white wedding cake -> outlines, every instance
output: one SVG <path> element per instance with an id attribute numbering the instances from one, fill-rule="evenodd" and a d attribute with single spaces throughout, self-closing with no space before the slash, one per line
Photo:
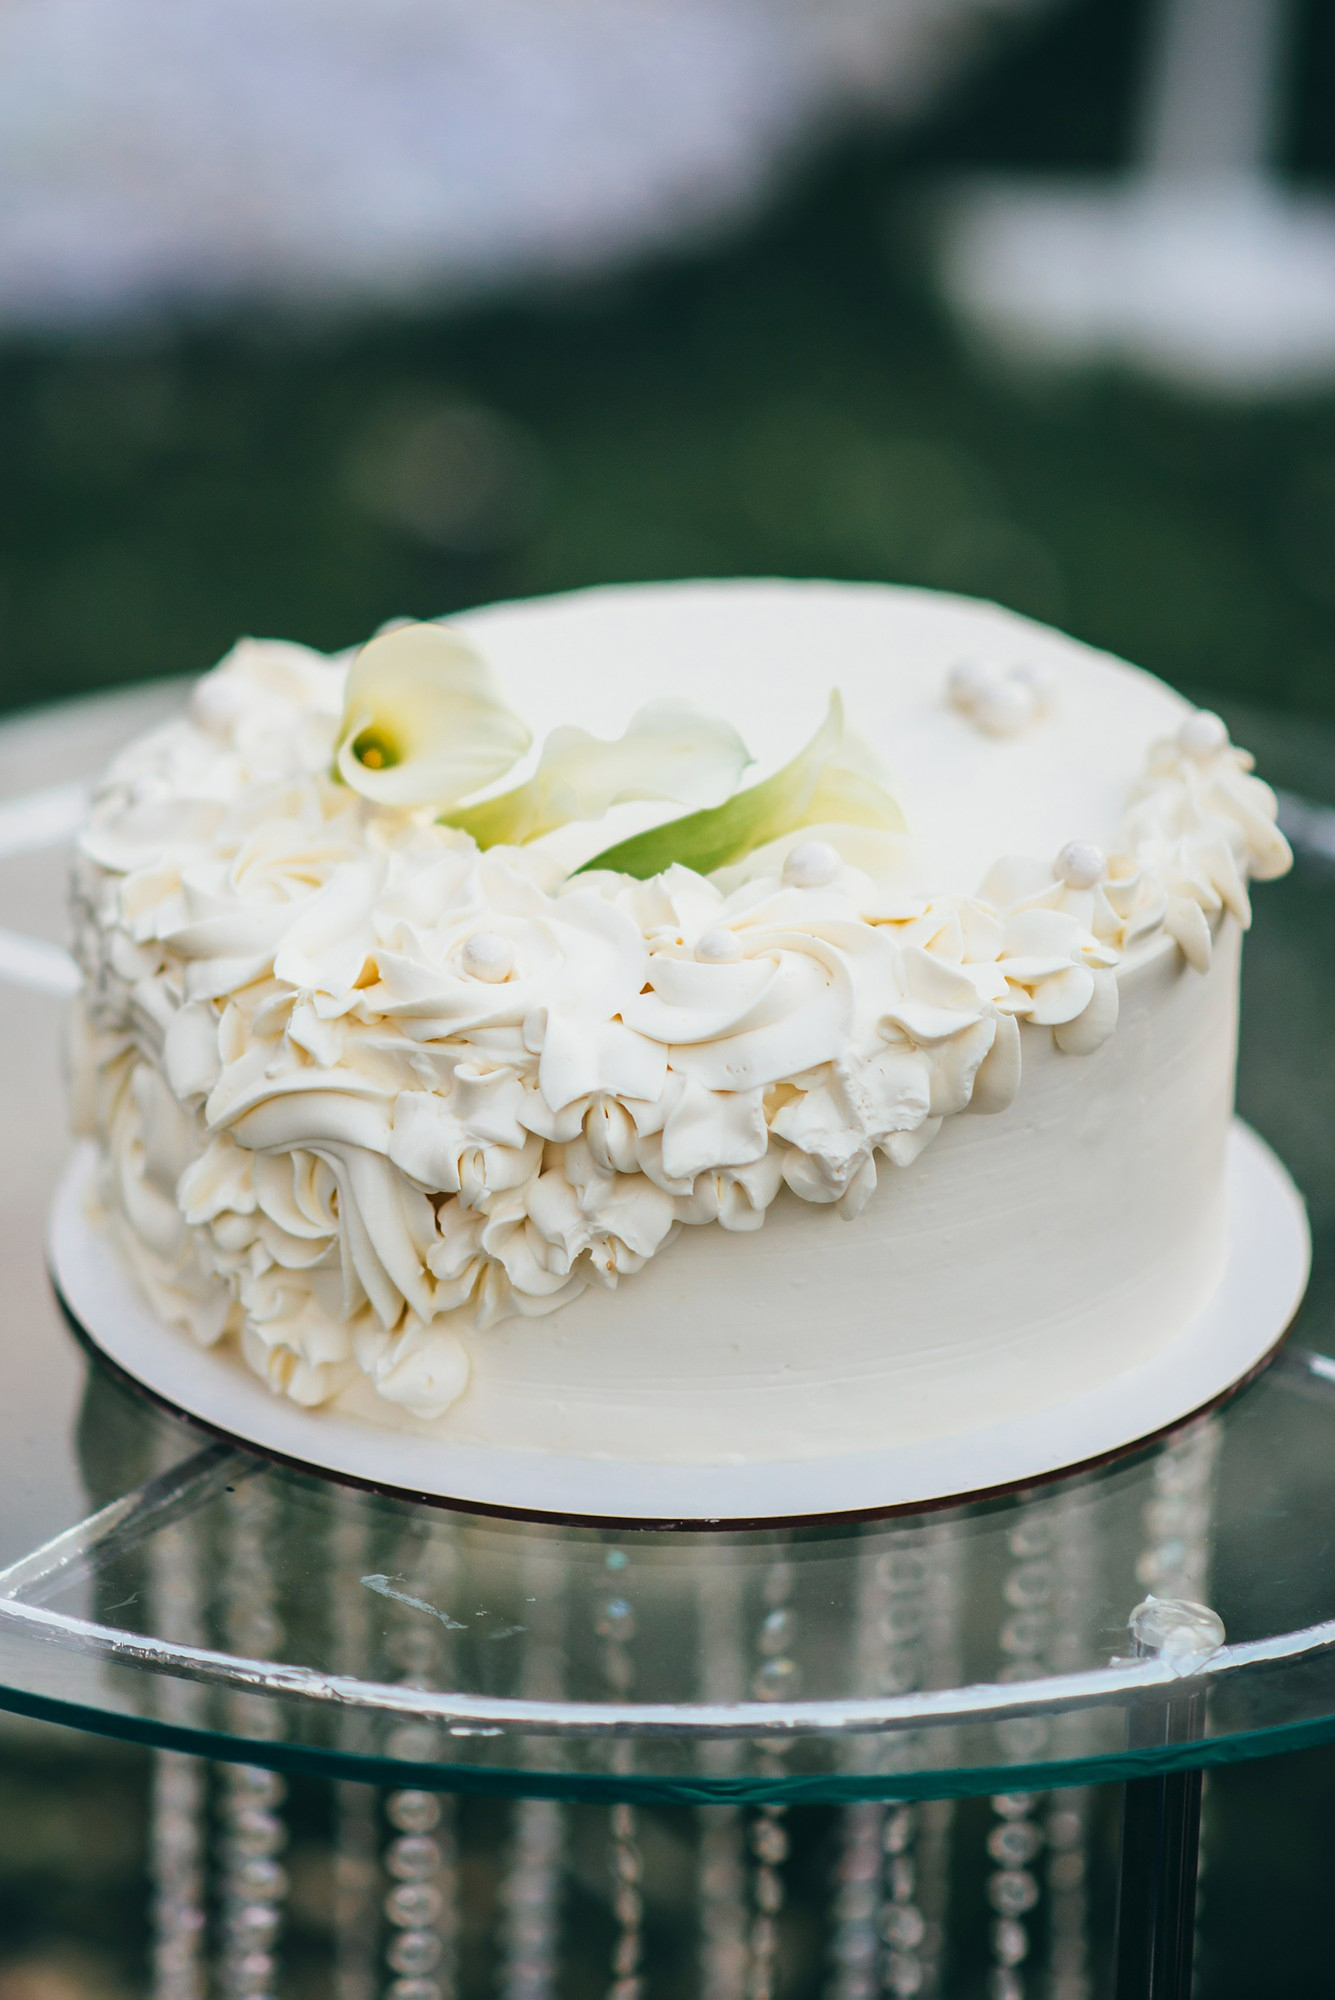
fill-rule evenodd
<path id="1" fill-rule="evenodd" d="M 1166 1347 L 1208 1302 L 1222 1270 L 1240 947 L 1249 883 L 1289 865 L 1272 798 L 1219 722 L 1137 669 L 987 604 L 881 586 L 738 582 L 616 588 L 485 609 L 442 626 L 391 626 L 350 661 L 248 640 L 196 686 L 186 713 L 119 756 L 95 797 L 75 878 L 78 950 L 85 977 L 76 1037 L 77 1122 L 100 1149 L 100 1202 L 155 1312 L 200 1344 L 201 1372 L 239 1355 L 280 1394 L 456 1442 L 682 1464 L 826 1456 L 969 1432 L 1108 1384 Z"/>

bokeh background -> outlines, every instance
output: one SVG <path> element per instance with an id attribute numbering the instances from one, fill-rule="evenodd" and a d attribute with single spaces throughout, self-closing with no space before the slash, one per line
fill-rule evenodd
<path id="1" fill-rule="evenodd" d="M 1227 714 L 1281 782 L 1335 801 L 1335 14 L 1317 0 L 426 0 L 7 0 L 0 21 L 0 705 L 11 709 L 207 666 L 244 630 L 342 648 L 397 613 L 428 617 L 483 600 L 619 579 L 772 572 L 903 581 L 989 595 L 1134 659 Z M 0 1723 L 0 2000 L 124 2000 L 147 1992 L 146 1757 L 46 1728 Z M 1215 1774 L 1201 1992 L 1213 2000 L 1329 1986 L 1325 1916 L 1335 1756 L 1322 1752 Z M 329 1860 L 320 1797 L 297 1790 L 293 1952 L 320 1907 Z M 1320 1174 L 1328 1140 L 1294 1080 L 1254 1067 L 1249 1086 Z"/>
<path id="2" fill-rule="evenodd" d="M 1281 397 L 1214 385 L 1206 350 L 1221 307 L 1202 289 L 1200 382 L 1148 376 L 1108 355 L 1091 367 L 1000 348 L 936 286 L 959 184 L 1136 180 L 1162 7 L 1122 0 L 514 0 L 430 6 L 205 0 L 176 11 L 150 0 L 11 0 L 0 23 L 0 506 L 0 694 L 12 704 L 209 664 L 243 630 L 346 646 L 393 612 L 432 615 L 480 600 L 616 579 L 773 571 L 900 580 L 994 595 L 1195 688 L 1335 717 L 1335 399 L 1320 377 Z M 1290 8 L 1275 156 L 1287 182 L 1307 194 L 1335 175 L 1335 16 L 1314 2 Z M 1270 8 L 1274 0 L 1213 0 L 1217 18 Z"/>

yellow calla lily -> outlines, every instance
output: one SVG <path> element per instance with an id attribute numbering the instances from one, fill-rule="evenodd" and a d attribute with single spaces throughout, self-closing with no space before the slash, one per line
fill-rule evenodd
<path id="1" fill-rule="evenodd" d="M 445 809 L 504 775 L 528 749 L 532 735 L 520 717 L 505 703 L 485 662 L 459 635 L 438 624 L 414 623 L 390 629 L 365 644 L 349 669 L 335 758 L 337 774 L 353 789 L 380 805 Z"/>
<path id="2" fill-rule="evenodd" d="M 597 820 L 613 805 L 631 800 L 665 800 L 694 806 L 727 794 L 751 758 L 741 738 L 727 722 L 680 700 L 666 699 L 642 707 L 619 740 L 605 741 L 576 726 L 558 727 L 546 738 L 536 772 L 524 783 L 492 799 L 446 813 L 447 822 L 471 834 L 481 847 L 528 842 L 568 822 Z"/>

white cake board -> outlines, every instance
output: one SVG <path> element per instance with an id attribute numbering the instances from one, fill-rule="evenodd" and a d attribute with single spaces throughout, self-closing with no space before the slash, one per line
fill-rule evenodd
<path id="1" fill-rule="evenodd" d="M 94 1166 L 91 1148 L 81 1148 L 61 1181 L 51 1213 L 49 1253 L 55 1284 L 70 1315 L 95 1349 L 160 1403 L 214 1432 L 301 1467 L 388 1491 L 510 1513 L 647 1523 L 749 1523 L 880 1512 L 1021 1485 L 1126 1450 L 1214 1403 L 1257 1371 L 1282 1338 L 1306 1289 L 1311 1243 L 1303 1201 L 1277 1158 L 1245 1125 L 1235 1123 L 1228 1156 L 1228 1259 L 1221 1283 L 1207 1306 L 1160 1355 L 1091 1392 L 1002 1423 L 882 1451 L 794 1461 L 717 1465 L 655 1464 L 454 1444 L 421 1430 L 384 1428 L 332 1411 L 308 1411 L 273 1393 L 233 1353 L 202 1349 L 154 1316 L 90 1201 Z"/>

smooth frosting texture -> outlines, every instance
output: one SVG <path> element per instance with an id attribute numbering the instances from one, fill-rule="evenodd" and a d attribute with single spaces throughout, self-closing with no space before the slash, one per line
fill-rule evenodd
<path id="1" fill-rule="evenodd" d="M 822 1457 L 834 1450 L 878 1450 L 1003 1421 L 1097 1388 L 1152 1356 L 1208 1301 L 1225 1255 L 1225 1144 L 1232 1108 L 1239 928 L 1231 919 L 1220 931 L 1211 971 L 1201 978 L 1167 945 L 1126 975 L 1118 1030 L 1090 1057 L 1067 1058 L 1044 1030 L 1022 1027 L 1024 1079 L 1015 1103 L 998 1117 L 956 1116 L 909 1169 L 886 1172 L 854 1225 L 782 1192 L 758 1235 L 685 1230 L 634 1282 L 618 1294 L 592 1289 L 551 1320 L 504 1322 L 478 1342 L 473 1387 L 439 1425 L 446 1439 L 695 1463 Z"/>
<path id="2" fill-rule="evenodd" d="M 919 1264 L 934 1231 L 915 1205 L 968 1203 L 969 1161 L 1019 1162 L 1030 1101 L 1115 1102 L 1133 1137 L 1167 1162 L 1175 1130 L 1206 1156 L 1190 1190 L 1162 1191 L 1176 1234 L 1157 1260 L 1151 1330 L 1199 1297 L 1218 1256 L 1218 1196 L 1231 1078 L 1235 953 L 1216 944 L 1248 920 L 1247 880 L 1287 865 L 1271 796 L 1221 729 L 1145 676 L 991 608 L 872 587 L 733 585 L 622 590 L 479 613 L 460 623 L 537 729 L 574 721 L 609 737 L 662 684 L 722 711 L 772 768 L 834 685 L 888 761 L 906 806 L 907 836 L 811 828 L 708 880 L 679 866 L 649 881 L 568 870 L 664 809 L 633 806 L 519 847 L 484 851 L 422 810 L 365 801 L 331 775 L 346 666 L 287 645 L 247 642 L 196 688 L 188 714 L 120 757 L 98 795 L 84 838 L 75 901 L 87 990 L 77 1035 L 80 1122 L 103 1142 L 109 1208 L 157 1308 L 205 1341 L 232 1334 L 272 1386 L 311 1404 L 335 1396 L 474 1436 L 514 1427 L 514 1442 L 596 1451 L 599 1412 L 639 1410 L 626 1450 L 705 1457 L 738 1449 L 707 1423 L 684 1443 L 672 1396 L 710 1388 L 693 1363 L 671 1395 L 662 1388 L 662 1300 L 768 1299 L 759 1273 L 796 1246 L 839 1313 L 856 1265 L 915 1312 L 952 1285 Z M 1163 1071 L 1155 1008 L 1186 1022 L 1172 1076 L 1199 1057 L 1210 1116 Z M 766 1306 L 738 1381 L 774 1367 L 789 1335 Z M 918 1374 L 953 1355 L 948 1337 L 915 1353 L 864 1328 L 864 1342 Z M 1022 727 L 979 722 L 998 688 L 1028 690 Z M 1073 1345 L 1061 1302 L 1088 1289 L 1072 1278 L 1030 1318 Z M 1132 1033 L 1117 1024 L 1122 993 L 1158 982 Z M 555 1356 L 584 1396 L 576 1419 L 546 1370 Z M 1055 1154 L 1024 1199 L 1063 1199 Z M 995 1290 L 1006 1257 L 999 1240 L 970 1281 Z M 1116 1232 L 1103 1215 L 1082 1221 L 1083 1254 Z M 810 1449 L 777 1414 L 768 1450 Z M 769 1217 L 764 1256 L 741 1252 Z"/>

